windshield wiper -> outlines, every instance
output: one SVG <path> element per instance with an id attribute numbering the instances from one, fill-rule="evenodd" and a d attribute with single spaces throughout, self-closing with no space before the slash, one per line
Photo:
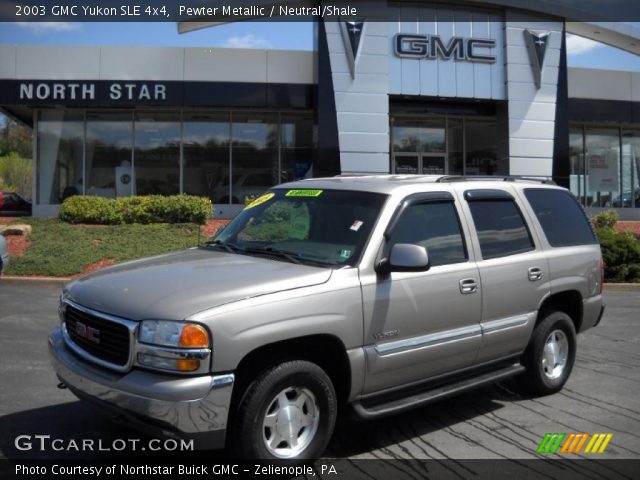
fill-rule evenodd
<path id="1" fill-rule="evenodd" d="M 216 247 L 220 247 L 231 253 L 239 253 L 243 251 L 241 248 L 233 244 L 224 242 L 220 240 L 213 240 L 205 243 L 206 246 Z"/>
<path id="2" fill-rule="evenodd" d="M 277 249 L 273 247 L 249 247 L 242 249 L 242 253 L 253 253 L 270 255 L 286 259 L 287 260 L 292 263 L 298 264 L 302 264 L 301 258 L 304 258 L 300 255 L 295 253 Z"/>

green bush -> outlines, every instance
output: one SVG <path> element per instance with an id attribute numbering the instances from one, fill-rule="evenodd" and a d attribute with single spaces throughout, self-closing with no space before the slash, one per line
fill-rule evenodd
<path id="1" fill-rule="evenodd" d="M 640 282 L 640 240 L 635 234 L 624 232 L 616 232 L 615 227 L 619 217 L 615 211 L 605 211 L 591 218 L 595 228 L 602 250 L 605 266 L 605 280 L 611 282 Z"/>
<path id="2" fill-rule="evenodd" d="M 4 190 L 15 191 L 27 198 L 31 198 L 32 194 L 32 164 L 31 160 L 20 157 L 17 153 L 13 152 L 5 156 L 0 157 L 0 189 Z"/>
<path id="3" fill-rule="evenodd" d="M 164 196 L 158 195 L 126 197 L 114 199 L 92 196 L 72 196 L 65 200 L 61 207 L 59 216 L 61 220 L 71 223 L 83 223 L 108 225 L 137 223 L 141 224 L 158 223 L 188 223 L 205 224 L 210 217 L 212 212 L 211 202 L 209 198 L 185 195 Z"/>
<path id="4" fill-rule="evenodd" d="M 604 211 L 592 217 L 591 220 L 593 224 L 596 229 L 602 228 L 606 228 L 613 229 L 618 221 L 619 217 L 618 213 L 612 210 L 607 210 L 609 211 Z"/>

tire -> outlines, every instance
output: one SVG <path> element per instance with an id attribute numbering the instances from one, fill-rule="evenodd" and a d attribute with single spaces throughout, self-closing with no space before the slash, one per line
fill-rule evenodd
<path id="1" fill-rule="evenodd" d="M 326 448 L 334 429 L 337 413 L 337 400 L 333 384 L 325 372 L 317 365 L 308 361 L 296 360 L 278 364 L 264 371 L 250 384 L 242 397 L 235 413 L 232 427 L 231 444 L 235 454 L 240 458 L 255 458 L 273 460 L 318 458 Z"/>
<path id="2" fill-rule="evenodd" d="M 547 395 L 555 393 L 561 390 L 569 377 L 575 361 L 576 349 L 576 332 L 573 322 L 569 316 L 563 312 L 556 311 L 548 313 L 545 317 L 535 328 L 529 344 L 522 358 L 522 362 L 527 372 L 518 378 L 519 385 L 524 392 L 536 395 Z"/>

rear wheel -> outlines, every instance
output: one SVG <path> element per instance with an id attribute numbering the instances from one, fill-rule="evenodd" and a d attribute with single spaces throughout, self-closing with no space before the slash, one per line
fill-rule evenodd
<path id="1" fill-rule="evenodd" d="M 322 454 L 333 432 L 337 413 L 337 401 L 333 384 L 325 372 L 317 365 L 307 361 L 297 360 L 282 363 L 270 368 L 258 376 L 248 387 L 241 400 L 235 416 L 232 437 L 232 443 L 236 454 L 243 458 L 284 459 L 297 459 L 316 458 Z"/>
<path id="2" fill-rule="evenodd" d="M 563 312 L 557 311 L 548 314 L 535 328 L 532 337 L 522 360 L 527 370 L 519 379 L 520 386 L 529 393 L 540 395 L 545 395 L 555 393 L 561 390 L 568 379 L 574 365 L 576 350 L 576 334 L 574 325 L 570 317 Z"/>

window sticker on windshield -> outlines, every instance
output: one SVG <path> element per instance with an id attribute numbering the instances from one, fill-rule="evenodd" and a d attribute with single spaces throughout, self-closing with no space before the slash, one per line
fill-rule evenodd
<path id="1" fill-rule="evenodd" d="M 297 189 L 293 190 L 289 190 L 285 195 L 287 197 L 317 197 L 322 194 L 323 190 L 309 189 Z"/>
<path id="2" fill-rule="evenodd" d="M 253 201 L 248 205 L 244 208 L 246 209 L 252 208 L 266 202 L 272 198 L 273 198 L 275 194 L 273 193 L 268 193 L 259 197 Z"/>
<path id="3" fill-rule="evenodd" d="M 345 260 L 350 258 L 352 253 L 353 252 L 349 249 L 342 249 L 340 252 L 340 258 Z"/>
<path id="4" fill-rule="evenodd" d="M 356 232 L 360 229 L 364 222 L 360 220 L 354 220 L 354 221 L 349 229 Z"/>

